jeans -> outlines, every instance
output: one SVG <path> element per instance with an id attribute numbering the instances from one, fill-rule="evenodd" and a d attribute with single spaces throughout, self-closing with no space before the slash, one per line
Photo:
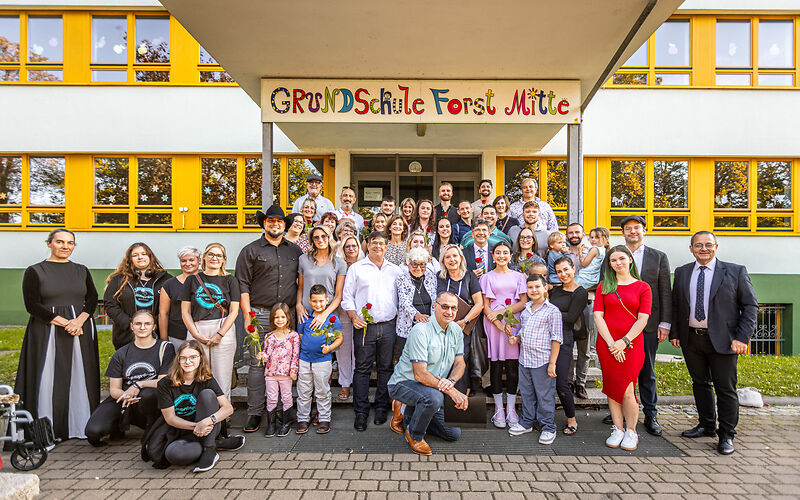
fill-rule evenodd
<path id="1" fill-rule="evenodd" d="M 396 325 L 395 320 L 384 322 L 368 324 L 365 329 L 354 329 L 355 361 L 355 370 L 353 388 L 353 403 L 355 414 L 369 415 L 369 381 L 373 363 L 377 365 L 377 385 L 375 397 L 375 408 L 388 411 L 390 407 L 390 401 L 387 384 L 393 372 L 392 360 L 396 333 Z"/>
<path id="2" fill-rule="evenodd" d="M 259 365 L 258 360 L 253 356 L 253 347 L 248 345 L 245 350 L 244 355 L 244 360 L 248 363 L 247 390 L 248 405 L 247 414 L 260 416 L 264 414 L 265 410 L 266 396 L 266 388 L 264 372 L 264 367 Z M 260 345 L 262 348 L 265 335 L 269 330 L 270 320 L 270 309 L 258 307 L 252 307 L 255 317 L 262 323 L 257 328 L 260 339 Z"/>
<path id="3" fill-rule="evenodd" d="M 569 387 L 568 375 L 571 364 L 573 360 L 573 343 L 566 344 L 567 335 L 565 335 L 565 343 L 561 345 L 556 362 L 556 389 L 566 417 L 571 418 L 575 418 L 575 407 L 573 394 Z"/>
<path id="4" fill-rule="evenodd" d="M 335 352 L 336 358 L 338 365 L 338 381 L 341 387 L 351 387 L 353 380 L 353 374 L 355 362 L 354 350 L 353 329 L 352 323 L 349 319 L 346 314 L 340 314 L 339 316 L 342 326 L 343 336 L 343 341 L 341 345 Z"/>
<path id="5" fill-rule="evenodd" d="M 203 349 L 209 360 L 213 375 L 228 400 L 230 400 L 232 382 L 234 359 L 237 347 L 236 334 L 235 326 L 233 324 L 230 329 L 226 333 L 218 345 L 210 348 L 203 344 Z M 225 319 L 216 319 L 214 320 L 206 320 L 195 322 L 195 326 L 199 334 L 208 338 L 213 337 L 219 329 Z"/>
<path id="6" fill-rule="evenodd" d="M 404 419 L 409 434 L 413 440 L 420 441 L 425 438 L 426 433 L 430 433 L 448 441 L 455 441 L 459 439 L 461 434 L 460 428 L 447 427 L 444 423 L 444 394 L 435 388 L 424 385 L 414 380 L 406 380 L 387 387 L 392 398 L 406 404 Z"/>
<path id="7" fill-rule="evenodd" d="M 639 374 L 638 379 L 640 399 L 645 416 L 651 418 L 656 417 L 657 413 L 656 405 L 657 403 L 656 378 L 654 368 L 656 353 L 658 346 L 658 337 L 657 333 L 648 333 L 644 332 L 641 334 L 644 344 L 644 353 L 645 357 L 643 366 Z"/>
<path id="8" fill-rule="evenodd" d="M 123 409 L 121 403 L 117 403 L 114 398 L 108 397 L 99 405 L 91 415 L 85 427 L 85 433 L 88 441 L 94 445 L 100 445 L 102 439 L 114 433 L 120 429 L 120 421 Z M 140 401 L 128 407 L 126 411 L 129 418 L 128 422 L 146 430 L 161 414 L 157 403 L 157 393 L 155 388 L 145 387 L 139 393 Z"/>
<path id="9" fill-rule="evenodd" d="M 332 371 L 332 361 L 310 363 L 306 361 L 300 360 L 297 382 L 297 422 L 309 422 L 312 399 L 312 395 L 316 395 L 317 409 L 320 422 L 331 422 L 331 392 L 329 382 Z"/>
<path id="10" fill-rule="evenodd" d="M 574 344 L 577 349 L 577 360 L 570 359 L 569 378 L 569 382 L 581 386 L 585 388 L 587 378 L 591 348 L 594 344 L 593 337 L 593 333 L 595 330 L 592 309 L 592 303 L 590 300 L 583 312 L 583 321 L 587 331 L 587 337 L 583 339 L 575 339 Z"/>
<path id="11" fill-rule="evenodd" d="M 188 465 L 197 461 L 200 457 L 204 448 L 216 448 L 216 438 L 219 433 L 221 426 L 221 422 L 217 422 L 213 427 L 212 431 L 206 436 L 201 438 L 193 435 L 189 437 L 190 430 L 185 432 L 186 437 L 178 439 L 168 444 L 165 450 L 165 457 L 170 464 L 175 465 Z M 219 410 L 219 406 L 216 394 L 210 389 L 204 389 L 199 394 L 197 400 L 195 421 L 198 422 L 209 416 Z"/>
<path id="12" fill-rule="evenodd" d="M 547 363 L 537 368 L 527 368 L 520 364 L 519 369 L 519 391 L 522 397 L 522 413 L 519 423 L 526 428 L 531 428 L 534 422 L 537 420 L 543 432 L 555 432 L 556 428 L 554 420 L 555 406 L 556 378 L 550 378 L 547 372 Z"/>
<path id="13" fill-rule="evenodd" d="M 467 391 L 471 386 L 471 371 L 470 367 L 471 359 L 471 336 L 465 334 L 463 337 L 465 369 L 464 373 L 460 379 L 455 384 L 455 388 L 460 392 L 467 395 Z M 476 330 L 474 328 L 470 334 L 476 334 Z"/>

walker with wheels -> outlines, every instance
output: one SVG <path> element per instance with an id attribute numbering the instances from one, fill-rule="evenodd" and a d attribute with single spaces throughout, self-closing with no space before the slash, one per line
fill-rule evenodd
<path id="1" fill-rule="evenodd" d="M 9 442 L 14 446 L 11 456 L 11 463 L 14 468 L 23 471 L 33 470 L 41 466 L 47 460 L 48 452 L 54 444 L 54 437 L 51 420 L 46 417 L 34 419 L 29 411 L 15 408 L 19 401 L 19 395 L 13 393 L 13 389 L 7 385 L 0 385 L 0 442 L 4 443 Z M 30 441 L 26 440 L 26 434 L 30 437 Z M 2 465 L 2 460 L 0 460 L 0 468 Z"/>

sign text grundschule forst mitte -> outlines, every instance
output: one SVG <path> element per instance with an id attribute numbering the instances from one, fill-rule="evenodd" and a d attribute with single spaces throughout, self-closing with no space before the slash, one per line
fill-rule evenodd
<path id="1" fill-rule="evenodd" d="M 262 122 L 418 123 L 473 123 L 477 124 L 500 123 L 532 124 L 537 123 L 577 123 L 580 118 L 580 89 L 578 81 L 547 80 L 495 80 L 491 81 L 415 80 L 333 80 L 311 79 L 262 79 Z"/>

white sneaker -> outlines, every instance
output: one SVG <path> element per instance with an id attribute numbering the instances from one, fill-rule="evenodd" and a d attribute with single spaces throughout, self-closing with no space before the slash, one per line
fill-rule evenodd
<path id="1" fill-rule="evenodd" d="M 526 428 L 517 422 L 510 424 L 508 432 L 512 436 L 518 436 L 527 433 L 532 432 L 532 428 Z"/>
<path id="2" fill-rule="evenodd" d="M 539 438 L 539 443 L 544 445 L 548 445 L 553 443 L 556 437 L 556 433 L 554 432 L 542 431 Z"/>
<path id="3" fill-rule="evenodd" d="M 638 443 L 638 434 L 634 431 L 629 429 L 624 432 L 624 437 L 619 445 L 620 448 L 627 451 L 632 451 L 637 449 Z"/>
<path id="4" fill-rule="evenodd" d="M 506 415 L 506 420 L 509 425 L 519 422 L 519 418 L 514 408 L 512 406 L 508 411 Z"/>
<path id="5" fill-rule="evenodd" d="M 612 433 L 606 441 L 606 446 L 613 448 L 618 448 L 623 439 L 625 435 L 623 431 L 612 425 L 611 430 L 612 428 Z"/>
<path id="6" fill-rule="evenodd" d="M 504 413 L 501 409 L 495 412 L 492 418 L 492 422 L 496 428 L 506 428 L 506 421 Z"/>

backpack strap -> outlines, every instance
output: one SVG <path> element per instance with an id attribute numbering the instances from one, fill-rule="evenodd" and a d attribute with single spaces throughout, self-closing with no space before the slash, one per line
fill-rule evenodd
<path id="1" fill-rule="evenodd" d="M 166 349 L 168 342 L 162 340 L 159 349 L 159 370 L 163 364 L 163 360 Z"/>

